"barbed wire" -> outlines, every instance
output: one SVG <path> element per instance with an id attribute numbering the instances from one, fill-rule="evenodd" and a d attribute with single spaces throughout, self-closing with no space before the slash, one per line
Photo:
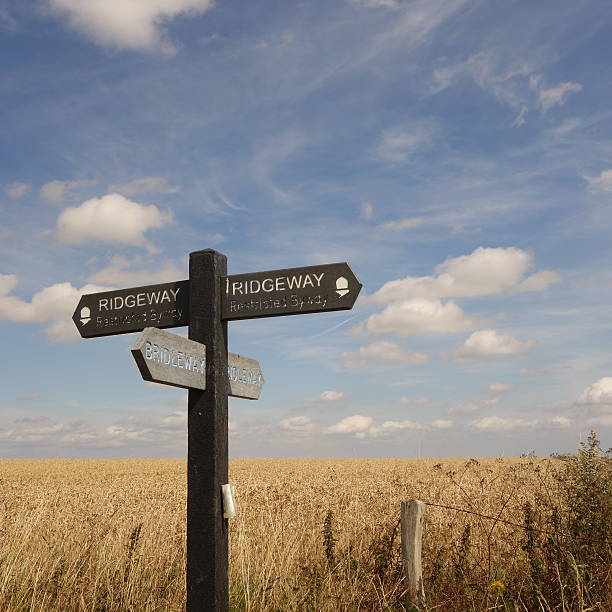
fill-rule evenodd
<path id="1" fill-rule="evenodd" d="M 529 531 L 536 531 L 543 534 L 551 536 L 558 536 L 609 545 L 610 543 L 610 538 L 604 540 L 563 533 L 561 532 L 551 531 L 510 521 L 496 517 L 487 515 L 463 508 L 434 503 L 422 500 L 421 501 L 427 505 L 469 514 L 503 523 Z M 393 531 L 395 532 L 401 521 L 401 517 Z"/>

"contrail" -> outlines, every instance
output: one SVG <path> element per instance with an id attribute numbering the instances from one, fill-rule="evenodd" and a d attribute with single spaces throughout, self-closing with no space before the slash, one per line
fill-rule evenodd
<path id="1" fill-rule="evenodd" d="M 330 328 L 312 336 L 310 337 L 318 337 L 324 335 L 333 331 L 344 325 L 352 320 L 358 316 L 359 315 L 354 315 Z"/>

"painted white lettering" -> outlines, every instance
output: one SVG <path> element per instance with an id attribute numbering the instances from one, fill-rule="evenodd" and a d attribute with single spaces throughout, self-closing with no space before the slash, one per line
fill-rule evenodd
<path id="1" fill-rule="evenodd" d="M 324 272 L 319 275 L 313 273 L 313 275 L 315 278 L 317 282 L 318 287 L 319 286 L 321 285 L 321 281 L 325 273 Z"/>
<path id="2" fill-rule="evenodd" d="M 144 306 L 145 304 L 145 295 L 144 293 L 141 293 L 137 294 L 137 305 L 140 306 Z"/>
<path id="3" fill-rule="evenodd" d="M 171 289 L 170 291 L 172 295 L 174 301 L 176 301 L 178 292 L 180 291 L 180 288 L 176 288 L 178 289 Z"/>
<path id="4" fill-rule="evenodd" d="M 285 290 L 285 277 L 276 277 L 275 282 L 275 287 L 276 291 L 281 291 Z"/>
<path id="5" fill-rule="evenodd" d="M 235 295 L 238 293 L 243 295 L 242 287 L 243 283 L 238 281 L 232 283 L 232 294 Z"/>
<path id="6" fill-rule="evenodd" d="M 126 307 L 134 307 L 136 304 L 134 295 L 127 295 L 125 299 L 125 303 Z"/>
<path id="7" fill-rule="evenodd" d="M 249 285 L 248 293 L 257 293 L 260 291 L 261 287 L 261 283 L 257 279 L 253 279 L 248 283 Z M 254 283 L 256 283 L 256 290 L 254 287 Z"/>
<path id="8" fill-rule="evenodd" d="M 104 309 L 106 310 L 110 309 L 109 308 L 108 304 L 109 300 L 105 298 L 106 299 L 100 299 L 99 302 L 99 309 L 100 311 Z"/>
<path id="9" fill-rule="evenodd" d="M 262 284 L 262 289 L 266 292 L 270 292 L 274 290 L 274 283 L 273 279 L 269 278 L 267 278 L 262 281 L 261 286 Z"/>
<path id="10" fill-rule="evenodd" d="M 288 284 L 288 288 L 291 289 L 297 288 L 298 290 L 301 286 L 302 275 L 298 276 L 300 277 L 293 276 L 291 277 L 287 277 Z"/>
<path id="11" fill-rule="evenodd" d="M 303 289 L 304 288 L 308 285 L 312 287 L 314 287 L 314 284 L 309 274 L 308 273 L 305 277 L 303 285 Z"/>
<path id="12" fill-rule="evenodd" d="M 148 299 L 148 304 L 150 305 L 153 303 L 159 303 L 160 292 L 152 292 L 148 294 L 147 293 Z"/>

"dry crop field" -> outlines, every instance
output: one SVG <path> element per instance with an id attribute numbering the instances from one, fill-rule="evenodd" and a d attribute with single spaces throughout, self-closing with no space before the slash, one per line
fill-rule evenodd
<path id="1" fill-rule="evenodd" d="M 538 511 L 556 494 L 554 474 L 559 468 L 559 460 L 531 458 L 511 459 L 230 459 L 230 481 L 235 484 L 239 516 L 230 520 L 230 593 L 232 610 L 318 611 L 403 610 L 398 521 L 401 501 L 415 497 L 428 503 L 465 508 L 477 515 L 431 506 L 426 509 L 423 545 L 425 588 L 429 610 L 606 610 L 604 602 L 591 607 L 573 593 L 561 607 L 542 601 L 533 588 L 535 565 L 547 537 L 533 528 L 549 528 Z M 184 608 L 186 465 L 184 460 L 4 460 L 0 460 L 0 609 L 4 611 L 178 611 Z M 478 516 L 482 514 L 533 527 L 528 530 Z"/>

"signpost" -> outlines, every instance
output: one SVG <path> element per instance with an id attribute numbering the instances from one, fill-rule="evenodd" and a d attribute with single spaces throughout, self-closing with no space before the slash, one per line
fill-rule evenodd
<path id="1" fill-rule="evenodd" d="M 87 338 L 143 331 L 131 350 L 142 376 L 146 380 L 189 389 L 188 403 L 187 520 L 187 612 L 228 612 L 228 559 L 227 520 L 223 515 L 222 486 L 228 484 L 228 395 L 258 400 L 264 381 L 258 361 L 227 351 L 227 321 L 232 320 L 352 309 L 362 286 L 347 263 L 340 263 L 228 276 L 226 256 L 211 249 L 189 253 L 189 280 L 83 295 L 73 315 L 73 320 L 82 337 Z M 160 329 L 189 325 L 189 339 Z"/>
<path id="2" fill-rule="evenodd" d="M 253 359 L 233 353 L 228 353 L 228 376 L 230 388 L 229 396 L 255 400 L 259 398 L 264 382 L 260 366 L 257 360 Z"/>
<path id="3" fill-rule="evenodd" d="M 277 270 L 228 276 L 222 279 L 223 294 L 222 303 L 222 320 L 231 320 L 346 310 L 351 309 L 362 287 L 347 262 L 307 267 Z"/>
<path id="4" fill-rule="evenodd" d="M 147 327 L 165 328 L 189 325 L 189 280 L 183 280 L 170 283 L 152 285 L 84 295 L 80 299 L 72 318 L 81 336 L 85 338 L 120 334 L 140 331 Z"/>
<path id="5" fill-rule="evenodd" d="M 205 389 L 206 346 L 172 333 L 149 327 L 144 330 L 131 349 L 132 354 L 144 380 L 185 388 Z"/>
<path id="6" fill-rule="evenodd" d="M 205 389 L 205 379 L 206 349 L 205 345 L 190 340 L 176 334 L 155 328 L 145 328 L 131 349 L 133 357 L 144 380 L 184 388 Z M 227 372 L 229 384 L 229 396 L 258 400 L 264 383 L 259 361 L 229 352 Z"/>

